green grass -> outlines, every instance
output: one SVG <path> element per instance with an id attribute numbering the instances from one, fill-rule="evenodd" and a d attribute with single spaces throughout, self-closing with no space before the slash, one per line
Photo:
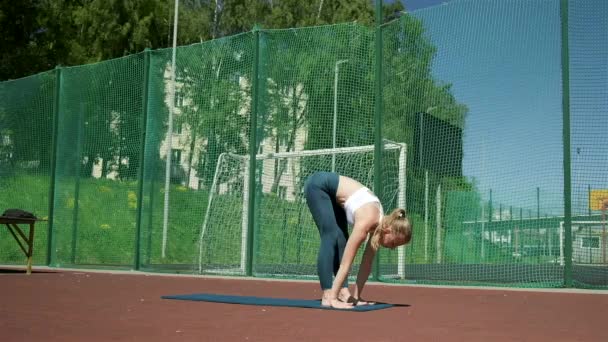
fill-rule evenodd
<path id="1" fill-rule="evenodd" d="M 202 248 L 199 248 L 199 240 L 207 206 L 208 193 L 172 184 L 170 188 L 170 205 L 165 254 L 162 256 L 164 183 L 146 183 L 144 189 L 140 240 L 140 262 L 145 269 L 166 272 L 198 272 L 199 256 L 204 270 L 229 267 L 237 270 L 241 266 L 243 198 L 240 194 L 216 195 L 211 208 L 213 213 L 204 235 Z M 55 192 L 53 239 L 51 266 L 64 266 L 134 268 L 137 241 L 138 183 L 131 181 L 115 181 L 104 179 L 81 179 L 78 188 L 73 178 L 58 178 Z M 318 232 L 304 203 L 284 201 L 273 195 L 264 194 L 259 201 L 254 240 L 254 274 L 292 277 L 314 275 L 319 241 Z M 482 263 L 486 264 L 525 263 L 536 264 L 549 262 L 537 257 L 516 260 L 511 256 L 512 251 L 485 243 L 485 260 L 480 259 L 480 242 L 478 238 L 454 231 L 449 231 L 449 227 L 443 230 L 443 263 L 456 264 Z M 34 212 L 40 217 L 48 217 L 49 177 L 22 175 L 0 180 L 0 205 L 4 208 L 20 208 Z M 406 247 L 406 264 L 432 264 L 436 259 L 434 224 L 429 224 L 427 256 L 425 260 L 424 221 L 419 215 L 410 215 L 414 225 L 413 241 Z M 0 263 L 25 263 L 25 258 L 7 230 L 0 231 Z M 46 264 L 48 223 L 39 223 L 37 227 L 34 260 L 36 264 Z M 396 251 L 381 250 L 381 268 L 394 269 L 398 255 Z M 355 260 L 355 265 L 361 261 L 362 247 Z"/>
<path id="2" fill-rule="evenodd" d="M 33 213 L 38 217 L 44 219 L 48 219 L 49 177 L 26 175 L 15 177 L 8 177 L 0 178 L 0 214 L 5 210 L 11 208 L 19 208 Z M 7 264 L 20 264 L 25 263 L 26 258 L 7 228 L 4 226 L 0 226 L 0 262 Z M 48 226 L 47 222 L 38 222 L 36 226 L 34 244 L 35 251 L 34 258 L 34 263 L 41 264 L 46 262 L 47 246 L 46 246 Z M 25 228 L 26 235 L 29 228 Z"/>
<path id="3" fill-rule="evenodd" d="M 120 182 L 104 179 L 81 179 L 76 192 L 76 181 L 72 178 L 58 178 L 55 192 L 52 264 L 57 266 L 74 264 L 91 265 L 133 265 L 135 257 L 138 183 L 131 181 Z M 165 258 L 162 254 L 164 184 L 145 184 L 140 246 L 143 263 L 167 265 L 186 265 L 198 263 L 199 251 L 198 243 L 208 198 L 207 191 L 198 191 L 171 184 L 169 220 Z M 282 200 L 272 195 L 265 195 L 261 198 L 259 223 L 256 227 L 256 262 L 260 264 L 291 267 L 298 264 L 315 265 L 319 240 L 318 233 L 305 205 Z M 214 215 L 208 225 L 202 250 L 202 260 L 204 264 L 240 264 L 241 256 L 242 197 L 234 195 L 217 195 L 214 200 L 212 208 Z M 0 194 L 0 205 L 5 208 L 14 207 L 33 211 L 40 217 L 49 217 L 48 193 L 50 181 L 48 177 L 23 175 L 2 180 L 3 190 Z M 2 231 L 0 243 L 2 250 L 0 258 L 4 263 L 20 262 L 21 252 L 7 231 Z M 35 263 L 45 264 L 47 246 L 46 223 L 40 223 L 37 228 Z"/>

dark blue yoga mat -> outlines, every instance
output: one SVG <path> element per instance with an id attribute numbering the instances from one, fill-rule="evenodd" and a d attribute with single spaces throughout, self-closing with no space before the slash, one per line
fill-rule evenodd
<path id="1" fill-rule="evenodd" d="M 373 305 L 360 306 L 356 306 L 351 309 L 335 309 L 328 307 L 322 306 L 320 300 L 289 299 L 285 298 L 258 297 L 248 296 L 220 295 L 199 293 L 201 294 L 169 295 L 160 298 L 167 299 L 215 302 L 222 303 L 269 306 L 298 307 L 330 310 L 353 311 L 362 312 L 383 309 L 393 307 L 393 304 L 381 303 L 377 303 Z"/>

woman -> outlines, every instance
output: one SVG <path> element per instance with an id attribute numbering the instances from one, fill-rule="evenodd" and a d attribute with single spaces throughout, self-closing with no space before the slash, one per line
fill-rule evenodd
<path id="1" fill-rule="evenodd" d="M 361 293 L 370 273 L 374 256 L 380 246 L 391 248 L 406 244 L 411 240 L 412 224 L 403 209 L 396 209 L 388 216 L 383 216 L 383 209 L 379 200 L 370 190 L 354 179 L 329 172 L 316 172 L 307 179 L 304 188 L 304 192 L 308 206 L 321 236 L 321 243 L 317 261 L 317 269 L 323 294 L 321 301 L 322 305 L 345 309 L 352 308 L 353 303 L 360 305 L 370 304 L 361 299 Z M 347 278 L 358 249 L 368 239 L 353 294 L 349 291 Z M 351 235 L 348 234 L 348 223 L 353 226 Z M 333 274 L 335 278 L 332 283 Z"/>

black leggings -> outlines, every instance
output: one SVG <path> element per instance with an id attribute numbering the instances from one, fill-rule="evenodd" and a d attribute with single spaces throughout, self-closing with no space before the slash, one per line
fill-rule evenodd
<path id="1" fill-rule="evenodd" d="M 321 237 L 321 242 L 317 262 L 317 270 L 322 290 L 331 289 L 333 276 L 338 271 L 348 237 L 348 228 L 345 210 L 337 203 L 336 197 L 336 193 L 339 181 L 339 175 L 335 173 L 325 172 L 317 172 L 309 176 L 304 186 L 304 192 L 308 206 L 310 210 Z M 348 280 L 343 283 L 343 287 L 348 287 Z"/>

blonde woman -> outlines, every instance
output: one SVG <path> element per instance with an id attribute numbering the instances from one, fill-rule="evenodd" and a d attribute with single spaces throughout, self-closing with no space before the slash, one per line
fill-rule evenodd
<path id="1" fill-rule="evenodd" d="M 412 234 L 412 225 L 404 209 L 396 209 L 386 217 L 379 199 L 370 190 L 354 179 L 331 172 L 317 172 L 308 177 L 304 186 L 304 192 L 308 206 L 321 236 L 321 243 L 317 260 L 317 270 L 323 295 L 321 301 L 322 305 L 347 310 L 355 305 L 365 305 L 370 304 L 362 299 L 361 294 L 371 271 L 373 259 L 379 247 L 394 248 L 410 242 Z M 358 249 L 366 241 L 367 241 L 353 293 L 349 290 L 347 278 Z M 348 224 L 353 225 L 352 234 L 348 234 Z"/>

